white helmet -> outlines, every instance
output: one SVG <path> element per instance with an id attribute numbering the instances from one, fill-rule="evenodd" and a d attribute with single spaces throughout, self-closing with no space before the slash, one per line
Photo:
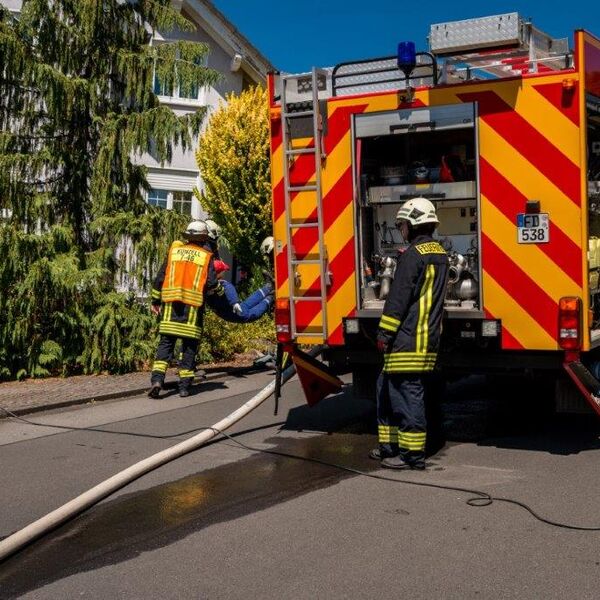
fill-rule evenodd
<path id="1" fill-rule="evenodd" d="M 209 231 L 207 225 L 204 221 L 191 221 L 187 227 L 184 233 L 185 238 L 191 241 L 205 241 L 209 236 Z"/>
<path id="2" fill-rule="evenodd" d="M 211 219 L 204 220 L 208 230 L 208 237 L 212 240 L 217 240 L 221 233 L 221 228 L 216 222 Z"/>
<path id="3" fill-rule="evenodd" d="M 398 211 L 396 217 L 396 221 L 407 220 L 413 227 L 430 223 L 438 224 L 439 222 L 436 213 L 435 207 L 432 202 L 422 197 L 417 197 L 405 202 Z"/>
<path id="4" fill-rule="evenodd" d="M 273 236 L 267 236 L 262 242 L 260 248 L 261 252 L 265 255 L 269 254 L 273 251 L 274 247 L 274 240 Z"/>

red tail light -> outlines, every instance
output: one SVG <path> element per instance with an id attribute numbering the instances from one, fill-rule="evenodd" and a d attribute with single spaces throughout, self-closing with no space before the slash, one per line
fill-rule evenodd
<path id="1" fill-rule="evenodd" d="M 275 315 L 276 333 L 277 341 L 281 343 L 289 342 L 292 340 L 291 333 L 291 318 L 290 303 L 289 299 L 285 298 L 283 299 L 276 299 L 275 306 Z"/>
<path id="2" fill-rule="evenodd" d="M 559 346 L 565 350 L 578 350 L 581 346 L 581 299 L 577 297 L 562 297 L 559 302 L 559 315 L 558 330 Z"/>

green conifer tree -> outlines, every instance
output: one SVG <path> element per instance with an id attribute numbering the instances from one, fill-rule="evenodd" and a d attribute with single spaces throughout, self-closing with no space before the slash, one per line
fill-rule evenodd
<path id="1" fill-rule="evenodd" d="M 181 215 L 147 206 L 144 195 L 147 186 L 145 169 L 134 158 L 148 151 L 160 161 L 169 161 L 175 144 L 187 150 L 198 133 L 205 114 L 202 110 L 181 117 L 159 102 L 153 91 L 154 73 L 167 89 L 176 85 L 189 90 L 215 83 L 219 73 L 200 65 L 209 49 L 205 44 L 182 41 L 151 45 L 154 31 L 191 30 L 192 24 L 172 8 L 169 0 L 25 0 L 18 19 L 0 5 L 0 257 L 0 378 L 43 375 L 59 371 L 126 371 L 151 355 L 151 317 L 133 298 L 115 292 L 115 278 L 123 267 L 118 250 L 126 240 L 135 258 L 132 274 L 142 289 L 184 223 Z"/>

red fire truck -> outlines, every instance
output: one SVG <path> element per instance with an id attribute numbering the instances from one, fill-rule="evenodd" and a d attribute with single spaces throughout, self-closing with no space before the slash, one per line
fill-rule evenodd
<path id="1" fill-rule="evenodd" d="M 568 39 L 553 39 L 513 12 L 501 15 L 431 25 L 428 51 L 416 52 L 411 42 L 399 44 L 397 55 L 351 62 L 302 74 L 274 74 L 269 77 L 273 208 L 277 297 L 276 316 L 278 340 L 292 351 L 298 345 L 323 344 L 325 358 L 337 372 L 352 372 L 356 388 L 374 382 L 381 358 L 375 349 L 375 334 L 402 240 L 395 226 L 395 215 L 403 201 L 420 195 L 435 203 L 441 223 L 436 233 L 451 263 L 439 363 L 443 371 L 566 372 L 600 415 L 600 387 L 596 356 L 600 354 L 600 40 L 584 30 L 575 31 L 572 50 Z"/>

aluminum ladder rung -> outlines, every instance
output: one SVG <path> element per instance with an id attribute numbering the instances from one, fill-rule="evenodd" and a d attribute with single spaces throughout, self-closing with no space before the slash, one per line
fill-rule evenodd
<path id="1" fill-rule="evenodd" d="M 297 155 L 314 154 L 316 153 L 316 149 L 311 147 L 312 148 L 309 148 L 289 149 L 285 151 L 286 155 L 290 156 L 291 155 Z"/>
<path id="2" fill-rule="evenodd" d="M 316 301 L 321 302 L 323 297 L 319 296 L 317 297 L 313 296 L 307 297 L 308 296 L 304 296 L 296 297 L 296 296 L 291 299 L 295 302 L 298 301 Z"/>
<path id="3" fill-rule="evenodd" d="M 292 81 L 300 79 L 305 79 L 312 76 L 312 72 L 307 72 L 305 73 L 293 74 L 289 74 L 281 75 L 281 80 L 284 81 Z"/>
<path id="4" fill-rule="evenodd" d="M 283 112 L 282 114 L 282 118 L 286 119 L 293 118 L 298 118 L 302 117 L 313 116 L 315 111 L 311 110 L 304 110 L 306 111 L 288 112 Z"/>
<path id="5" fill-rule="evenodd" d="M 290 229 L 311 228 L 317 227 L 319 226 L 319 222 L 304 222 L 306 223 L 290 224 Z"/>
<path id="6" fill-rule="evenodd" d="M 306 185 L 304 186 L 289 186 L 288 189 L 289 192 L 293 192 L 312 191 L 317 191 L 317 186 L 315 185 Z"/>
<path id="7" fill-rule="evenodd" d="M 316 264 L 317 265 L 322 263 L 322 259 L 292 259 L 291 262 L 294 265 L 300 265 L 305 264 L 309 265 L 312 264 Z"/>

